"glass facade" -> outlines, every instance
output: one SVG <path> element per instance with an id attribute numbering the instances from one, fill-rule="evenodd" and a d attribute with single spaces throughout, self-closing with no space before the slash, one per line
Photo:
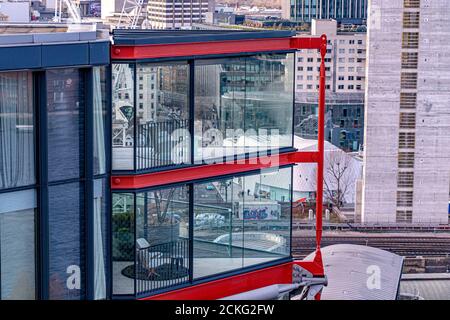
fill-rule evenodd
<path id="1" fill-rule="evenodd" d="M 36 247 L 35 240 L 36 232 L 35 227 L 36 217 L 35 213 L 37 204 L 36 191 L 31 189 L 31 190 L 20 191 L 0 194 L 0 299 L 7 300 L 30 300 L 35 299 L 36 295 L 35 273 L 36 265 Z"/>
<path id="2" fill-rule="evenodd" d="M 274 54 L 215 60 L 200 60 L 195 62 L 195 136 L 194 141 L 195 161 L 200 163 L 206 160 L 233 156 L 237 154 L 260 152 L 265 152 L 269 150 L 277 150 L 284 147 L 292 147 L 293 83 L 294 75 L 288 71 L 293 69 L 293 54 Z"/>
<path id="3" fill-rule="evenodd" d="M 13 188 L 35 184 L 35 160 L 34 137 L 34 124 L 32 78 L 31 72 L 6 72 L 0 74 L 0 189 Z"/>
<path id="4" fill-rule="evenodd" d="M 134 193 L 113 193 L 113 294 L 118 295 L 144 294 L 218 274 L 279 260 L 290 256 L 292 173 L 291 166 L 258 173 L 234 176 L 226 178 L 172 186 Z"/>
<path id="5" fill-rule="evenodd" d="M 222 161 L 227 157 L 241 156 L 245 154 L 256 154 L 265 155 L 268 150 L 274 151 L 293 147 L 292 136 L 294 99 L 294 53 L 281 53 L 277 54 L 261 54 L 243 57 L 216 59 L 201 59 L 175 63 L 113 64 L 113 111 L 113 170 L 139 171 Z"/>

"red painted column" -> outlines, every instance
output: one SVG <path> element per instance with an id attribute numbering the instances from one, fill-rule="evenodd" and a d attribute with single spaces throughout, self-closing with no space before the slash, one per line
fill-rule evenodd
<path id="1" fill-rule="evenodd" d="M 325 111 L 325 81 L 326 77 L 325 70 L 325 58 L 327 47 L 327 39 L 326 35 L 321 35 L 322 43 L 320 48 L 321 58 L 320 74 L 319 93 L 318 118 L 318 148 L 319 158 L 317 164 L 317 185 L 316 208 L 316 246 L 317 251 L 320 251 L 322 232 L 322 222 L 323 200 L 323 186 L 324 154 L 324 143 Z"/>

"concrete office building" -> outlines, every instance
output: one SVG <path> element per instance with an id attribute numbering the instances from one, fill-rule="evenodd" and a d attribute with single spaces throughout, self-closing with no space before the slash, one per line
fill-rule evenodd
<path id="1" fill-rule="evenodd" d="M 366 32 L 338 32 L 336 20 L 312 20 L 311 35 L 315 36 L 327 33 L 328 45 L 325 61 L 327 73 L 326 82 L 327 95 L 326 93 L 327 104 L 326 139 L 335 145 L 347 151 L 355 151 L 359 149 L 363 141 L 364 90 L 365 78 Z M 296 133 L 305 138 L 312 138 L 316 137 L 317 118 L 316 114 L 317 106 L 317 96 L 319 84 L 319 76 L 317 72 L 321 62 L 320 53 L 316 50 L 300 50 L 297 54 L 297 65 L 295 85 L 296 97 Z"/>
<path id="2" fill-rule="evenodd" d="M 205 20 L 205 15 L 210 9 L 211 5 L 209 4 L 209 0 L 181 0 L 177 1 L 163 0 L 149 0 L 147 6 L 148 20 L 152 29 L 190 29 L 193 23 L 200 23 Z"/>
<path id="3" fill-rule="evenodd" d="M 368 29 L 368 56 L 365 121 L 364 180 L 362 206 L 362 221 L 366 223 L 380 222 L 448 224 L 448 211 L 450 168 L 450 57 L 448 53 L 450 49 L 450 16 L 448 12 L 448 0 L 427 1 L 423 0 L 372 0 L 369 10 Z"/>

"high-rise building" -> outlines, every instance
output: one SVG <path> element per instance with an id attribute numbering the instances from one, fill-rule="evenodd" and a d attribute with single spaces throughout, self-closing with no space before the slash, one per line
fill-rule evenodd
<path id="1" fill-rule="evenodd" d="M 147 6 L 148 20 L 152 29 L 190 29 L 193 23 L 200 23 L 205 19 L 205 15 L 212 5 L 209 4 L 210 0 L 180 0 L 176 1 L 170 0 L 149 0 Z"/>
<path id="2" fill-rule="evenodd" d="M 423 0 L 372 0 L 369 8 L 368 31 L 368 56 L 365 121 L 364 180 L 362 206 L 362 222 L 428 223 L 433 224 L 448 223 L 448 211 L 450 168 L 450 57 L 447 53 L 450 49 L 450 16 L 448 12 L 448 0 L 429 1 Z"/>
<path id="3" fill-rule="evenodd" d="M 359 24 L 364 22 L 367 18 L 367 6 L 368 0 L 282 0 L 282 14 L 283 18 L 300 22 L 310 22 L 314 19 L 334 19 L 344 23 L 354 23 Z"/>
<path id="4" fill-rule="evenodd" d="M 325 138 L 335 145 L 347 151 L 357 151 L 363 143 L 364 96 L 366 45 L 366 32 L 338 32 L 336 20 L 320 20 L 312 19 L 311 35 L 316 36 L 326 33 L 328 40 L 327 52 L 325 62 L 327 71 L 326 84 L 327 91 L 326 98 L 327 113 L 326 118 Z M 316 138 L 317 115 L 317 97 L 319 85 L 319 77 L 317 73 L 321 62 L 320 53 L 316 50 L 306 50 L 297 51 L 297 65 L 295 85 L 296 97 L 296 134 L 305 138 Z"/>

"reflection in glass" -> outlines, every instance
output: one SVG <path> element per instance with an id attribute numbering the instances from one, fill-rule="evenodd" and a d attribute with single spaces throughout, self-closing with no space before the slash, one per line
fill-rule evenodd
<path id="1" fill-rule="evenodd" d="M 84 266 L 85 264 L 84 253 L 81 246 L 84 238 L 84 201 L 83 197 L 84 191 L 83 185 L 79 183 L 70 183 L 49 187 L 49 282 L 49 297 L 53 300 L 79 300 L 85 298 L 85 277 Z"/>
<path id="2" fill-rule="evenodd" d="M 2 300 L 30 300 L 35 299 L 35 270 L 36 266 L 35 257 L 36 244 L 35 235 L 35 220 L 36 194 L 35 190 L 28 190 L 15 192 L 0 194 L 0 295 Z"/>
<path id="3" fill-rule="evenodd" d="M 133 64 L 112 64 L 112 71 L 112 145 L 113 149 L 112 166 L 113 170 L 134 170 L 133 150 L 134 146 L 134 118 L 135 114 L 134 105 L 134 68 Z"/>
<path id="4" fill-rule="evenodd" d="M 279 149 L 292 146 L 293 85 L 293 76 L 290 72 L 293 68 L 293 54 L 269 54 L 240 58 L 197 61 L 195 67 L 195 136 L 194 141 L 195 161 L 200 163 L 204 160 L 221 158 L 238 154 Z"/>
<path id="5" fill-rule="evenodd" d="M 95 67 L 92 69 L 93 75 L 93 103 L 94 125 L 94 174 L 98 175 L 106 173 L 106 149 L 105 143 L 106 105 L 106 67 Z"/>
<path id="6" fill-rule="evenodd" d="M 173 165 L 178 165 L 190 162 L 189 116 L 189 105 L 188 101 L 189 87 L 189 66 L 184 63 L 166 65 L 148 64 L 141 64 L 137 65 L 136 85 L 137 89 L 136 105 L 137 127 L 137 140 L 136 157 L 137 169 L 143 169 Z"/>
<path id="7" fill-rule="evenodd" d="M 94 262 L 94 299 L 106 299 L 107 295 L 106 290 L 107 268 L 108 263 L 107 258 L 107 231 L 108 233 L 107 224 L 106 187 L 107 179 L 98 179 L 94 181 L 94 198 L 93 215 L 94 235 L 93 240 Z"/>
<path id="8" fill-rule="evenodd" d="M 134 294 L 134 274 L 135 270 L 134 265 L 135 253 L 134 238 L 135 240 L 134 217 L 134 194 L 113 193 L 112 200 L 112 249 L 113 271 L 113 294 L 119 295 L 130 294 Z"/>
<path id="9" fill-rule="evenodd" d="M 47 71 L 47 96 L 48 126 L 48 155 L 49 179 L 51 181 L 55 181 L 67 179 L 78 178 L 82 176 L 83 172 L 80 172 L 80 162 L 84 157 L 83 149 L 84 133 L 84 114 L 83 101 L 84 85 L 78 69 L 60 69 Z"/>
<path id="10" fill-rule="evenodd" d="M 34 184 L 35 180 L 34 163 L 34 138 L 32 76 L 30 72 L 9 72 L 7 73 L 0 73 L 0 189 L 7 188 L 11 188 Z"/>
<path id="11" fill-rule="evenodd" d="M 242 216 L 244 227 L 243 245 L 246 250 L 244 252 L 244 266 L 252 265 L 265 262 L 285 256 L 290 256 L 291 201 L 291 182 L 292 168 L 284 168 L 282 169 L 268 170 L 262 171 L 260 175 L 253 175 L 244 177 L 244 189 L 246 196 L 246 200 L 242 210 Z"/>
<path id="12" fill-rule="evenodd" d="M 232 179 L 219 180 L 194 185 L 194 277 L 198 278 L 247 266 L 273 261 L 290 255 L 291 205 L 291 182 L 292 172 L 290 167 L 269 172 L 236 177 Z"/>

